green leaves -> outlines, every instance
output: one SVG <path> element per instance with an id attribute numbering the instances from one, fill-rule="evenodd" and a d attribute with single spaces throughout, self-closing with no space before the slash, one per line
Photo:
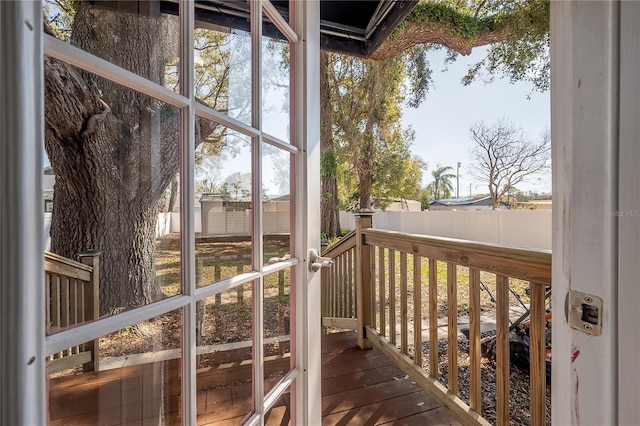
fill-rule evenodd
<path id="1" fill-rule="evenodd" d="M 481 46 L 488 46 L 488 54 L 482 61 L 470 67 L 469 71 L 463 80 L 463 84 L 470 84 L 481 77 L 486 81 L 491 81 L 497 77 L 505 77 L 513 81 L 526 81 L 531 83 L 534 90 L 545 91 L 549 89 L 550 72 L 549 57 L 549 0 L 450 0 L 432 1 L 421 1 L 389 39 L 372 56 L 378 59 L 396 57 L 401 51 L 406 59 L 411 57 L 410 50 L 417 46 L 433 45 L 442 46 L 460 54 L 467 55 L 475 48 Z M 417 60 L 407 70 L 415 72 L 413 77 L 424 75 L 425 65 Z M 414 89 L 409 100 L 411 105 L 424 98 L 424 93 Z"/>

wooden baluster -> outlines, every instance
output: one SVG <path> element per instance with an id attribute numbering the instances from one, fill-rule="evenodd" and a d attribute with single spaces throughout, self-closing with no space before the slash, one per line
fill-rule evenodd
<path id="1" fill-rule="evenodd" d="M 457 349 L 458 351 L 457 338 L 458 333 L 457 326 L 457 264 L 448 261 L 447 266 L 447 288 L 448 334 L 448 342 L 447 346 L 448 358 L 448 387 L 449 391 L 456 395 L 458 394 L 458 370 Z"/>
<path id="2" fill-rule="evenodd" d="M 66 276 L 61 277 L 61 312 L 60 325 L 63 329 L 69 326 L 69 315 L 70 311 L 69 300 L 69 294 L 70 278 Z"/>
<path id="3" fill-rule="evenodd" d="M 376 295 L 375 296 L 376 288 L 376 283 L 375 279 L 376 271 L 376 265 L 375 246 L 371 246 L 370 249 L 369 274 L 371 282 L 370 283 L 369 301 L 368 303 L 370 307 L 370 324 L 372 328 L 375 328 L 376 321 L 375 318 L 376 317 L 375 313 Z"/>
<path id="4" fill-rule="evenodd" d="M 437 260 L 433 259 L 429 259 L 429 326 L 430 370 L 429 372 L 431 377 L 437 379 L 439 376 L 438 360 L 439 356 L 438 351 L 438 331 L 437 282 Z"/>
<path id="5" fill-rule="evenodd" d="M 531 426 L 538 426 L 545 425 L 546 421 L 546 361 L 545 356 L 546 342 L 545 297 L 545 285 L 536 283 L 530 283 L 530 383 L 530 391 L 531 401 L 530 406 Z"/>
<path id="6" fill-rule="evenodd" d="M 51 296 L 52 298 L 51 286 L 53 285 L 52 281 L 52 276 L 49 272 L 45 272 L 45 307 L 46 315 L 45 313 L 46 323 L 46 333 L 48 336 L 51 332 L 51 302 L 52 304 Z"/>
<path id="7" fill-rule="evenodd" d="M 367 349 L 372 347 L 371 342 L 366 339 L 365 331 L 365 327 L 371 325 L 372 310 L 371 299 L 372 284 L 371 273 L 371 266 L 372 246 L 364 245 L 364 237 L 362 233 L 364 229 L 371 228 L 373 211 L 366 209 L 356 212 L 356 283 L 357 292 L 356 295 L 358 326 L 358 346 L 362 349 Z"/>
<path id="8" fill-rule="evenodd" d="M 338 264 L 339 258 L 336 258 L 334 265 L 331 269 L 332 273 L 332 277 L 330 287 L 331 312 L 331 317 L 338 317 L 337 298 L 337 288 L 339 279 L 338 268 Z"/>
<path id="9" fill-rule="evenodd" d="M 395 250 L 389 249 L 389 256 L 388 260 L 389 264 L 389 339 L 391 344 L 396 345 L 396 299 L 395 272 L 396 274 L 395 261 L 396 256 L 395 254 Z"/>
<path id="10" fill-rule="evenodd" d="M 470 408 L 477 413 L 481 413 L 481 345 L 480 341 L 481 337 L 480 322 L 480 271 L 475 268 L 469 268 L 469 342 L 470 364 Z"/>
<path id="11" fill-rule="evenodd" d="M 346 263 L 347 257 L 345 252 L 339 258 L 338 264 L 340 277 L 338 291 L 339 291 L 338 298 L 338 309 L 339 307 L 338 315 L 341 319 L 345 317 L 346 309 L 346 288 L 347 282 L 346 271 L 347 267 Z"/>
<path id="12" fill-rule="evenodd" d="M 401 338 L 401 352 L 407 355 L 408 351 L 408 302 L 407 297 L 408 287 L 407 282 L 408 278 L 407 265 L 407 252 L 400 252 L 400 304 Z"/>
<path id="13" fill-rule="evenodd" d="M 329 276 L 331 273 L 330 269 L 329 271 L 324 271 L 321 275 L 321 313 L 322 317 L 329 317 L 328 308 L 328 292 Z"/>
<path id="14" fill-rule="evenodd" d="M 74 325 L 78 324 L 78 315 L 77 315 L 80 303 L 78 303 L 77 296 L 77 288 L 83 284 L 80 280 L 74 279 L 69 279 L 69 325 Z M 71 353 L 79 353 L 82 351 L 83 345 L 77 345 L 71 348 Z"/>
<path id="15" fill-rule="evenodd" d="M 422 367 L 422 304 L 421 300 L 422 282 L 421 257 L 417 255 L 413 255 L 413 300 L 414 306 L 413 319 L 414 331 L 413 329 L 414 337 L 414 362 L 417 366 Z"/>
<path id="16" fill-rule="evenodd" d="M 385 250 L 383 247 L 379 247 L 379 315 L 379 331 L 381 336 L 386 336 L 386 288 L 385 265 Z"/>
<path id="17" fill-rule="evenodd" d="M 79 254 L 80 261 L 84 264 L 88 265 L 92 267 L 91 280 L 87 285 L 84 295 L 85 318 L 89 321 L 98 319 L 100 314 L 99 301 L 99 275 L 100 263 L 99 258 L 102 252 L 94 250 L 88 250 Z M 96 339 L 85 344 L 85 350 L 91 351 L 92 357 L 92 361 L 83 365 L 83 372 L 99 371 L 99 339 Z"/>
<path id="18" fill-rule="evenodd" d="M 496 413 L 498 426 L 509 425 L 509 389 L 510 367 L 509 344 L 509 277 L 497 274 L 496 279 L 496 298 L 497 302 L 496 315 L 497 336 L 496 347 L 496 381 L 497 409 Z"/>
<path id="19" fill-rule="evenodd" d="M 340 260 L 342 256 L 341 254 L 335 261 L 335 277 L 333 287 L 333 315 L 336 317 L 340 317 L 340 289 L 341 273 L 339 265 L 340 265 Z"/>
<path id="20" fill-rule="evenodd" d="M 347 318 L 355 318 L 355 296 L 354 298 L 355 281 L 353 277 L 354 275 L 353 271 L 355 266 L 353 249 L 350 250 L 348 250 L 346 254 L 348 259 L 347 264 L 347 273 L 348 277 L 347 282 L 347 287 L 349 290 L 349 310 L 347 314 Z"/>

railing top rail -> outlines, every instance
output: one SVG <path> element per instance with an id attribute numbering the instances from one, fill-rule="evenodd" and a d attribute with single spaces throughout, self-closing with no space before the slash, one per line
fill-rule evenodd
<path id="1" fill-rule="evenodd" d="M 454 262 L 462 266 L 474 267 L 491 272 L 502 274 L 517 278 L 551 285 L 551 250 L 521 248 L 452 238 L 430 236 L 375 229 L 363 229 L 366 243 L 415 254 L 439 260 Z"/>
<path id="2" fill-rule="evenodd" d="M 356 231 L 354 230 L 349 233 L 345 236 L 336 244 L 326 249 L 322 254 L 322 256 L 329 257 L 335 257 L 355 247 L 356 243 Z"/>
<path id="3" fill-rule="evenodd" d="M 58 264 L 63 264 L 75 268 L 89 272 L 92 272 L 93 268 L 90 266 L 64 257 L 51 252 L 46 251 L 44 252 L 45 260 L 45 271 L 50 272 L 58 272 L 58 269 L 52 269 L 51 265 L 47 261 L 54 262 Z"/>

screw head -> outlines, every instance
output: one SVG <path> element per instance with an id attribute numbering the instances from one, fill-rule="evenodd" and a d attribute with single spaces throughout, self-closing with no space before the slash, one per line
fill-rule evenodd
<path id="1" fill-rule="evenodd" d="M 584 301 L 587 303 L 592 303 L 593 301 L 593 299 L 591 297 L 587 296 L 585 298 L 584 296 Z"/>
<path id="2" fill-rule="evenodd" d="M 590 331 L 592 330 L 592 328 L 591 324 L 584 324 L 583 327 L 585 330 Z"/>

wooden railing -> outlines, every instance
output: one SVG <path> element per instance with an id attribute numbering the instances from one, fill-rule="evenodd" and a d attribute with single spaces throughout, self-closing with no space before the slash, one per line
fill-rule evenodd
<path id="1" fill-rule="evenodd" d="M 355 266 L 356 232 L 352 231 L 336 244 L 323 251 L 322 256 L 331 258 L 335 261 L 331 268 L 322 271 L 322 325 L 326 327 L 334 327 L 346 329 L 356 329 L 356 319 L 357 315 L 356 308 Z"/>
<path id="2" fill-rule="evenodd" d="M 530 415 L 531 425 L 544 425 L 546 421 L 546 364 L 545 357 L 546 311 L 545 300 L 551 281 L 551 251 L 519 249 L 467 241 L 371 229 L 371 213 L 356 215 L 357 229 L 355 263 L 358 344 L 362 348 L 377 346 L 421 386 L 447 407 L 465 424 L 490 424 L 481 416 L 481 346 L 480 321 L 481 279 L 495 281 L 496 363 L 496 424 L 509 425 L 509 392 L 510 370 L 509 337 L 509 280 L 524 280 L 529 285 L 530 337 Z M 465 401 L 460 396 L 458 373 L 458 291 L 463 282 L 468 288 L 467 312 L 469 319 L 469 389 L 465 389 Z M 439 379 L 439 375 L 438 298 L 446 298 L 446 313 L 447 367 L 446 387 Z M 442 281 L 446 280 L 446 294 L 438 294 L 438 263 L 442 270 Z M 340 285 L 333 282 L 334 272 L 328 272 L 325 287 Z M 427 341 L 423 342 L 422 330 L 423 317 L 428 331 Z M 430 348 L 423 362 L 423 343 Z M 332 297 L 342 297 L 340 292 L 332 292 Z M 336 301 L 329 301 L 328 305 L 341 305 Z"/>
<path id="3" fill-rule="evenodd" d="M 52 334 L 98 318 L 99 314 L 99 252 L 89 251 L 79 255 L 81 263 L 49 252 L 45 252 L 45 304 L 47 322 L 46 327 L 47 334 Z M 66 349 L 58 353 L 48 356 L 46 369 L 49 374 L 82 364 L 84 372 L 95 371 L 99 369 L 98 339 Z"/>

